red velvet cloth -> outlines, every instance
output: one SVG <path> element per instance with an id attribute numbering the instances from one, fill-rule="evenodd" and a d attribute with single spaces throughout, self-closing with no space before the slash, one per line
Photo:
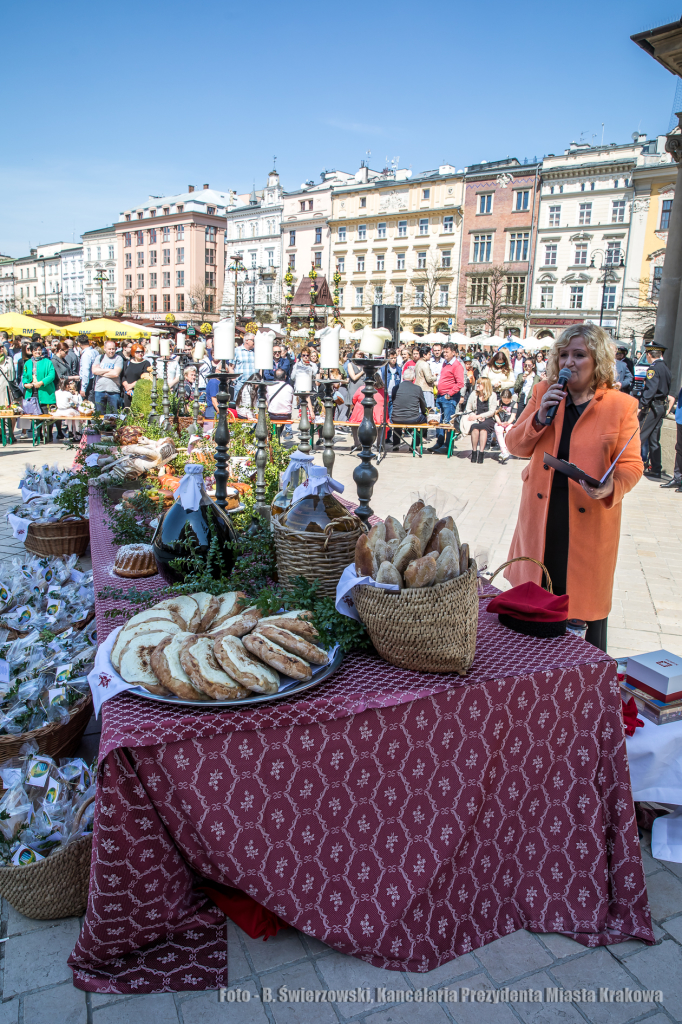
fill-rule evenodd
<path id="1" fill-rule="evenodd" d="M 622 705 L 622 715 L 625 733 L 629 737 L 633 736 L 637 727 L 644 727 L 644 722 L 638 716 L 638 709 L 634 697 L 631 697 L 627 703 L 623 700 L 621 701 Z"/>
<path id="2" fill-rule="evenodd" d="M 265 941 L 289 926 L 276 915 L 258 903 L 251 897 L 240 890 L 230 887 L 217 888 L 208 884 L 204 884 L 197 887 L 207 895 L 222 911 L 228 917 L 253 939 L 261 938 Z"/>
<path id="3" fill-rule="evenodd" d="M 569 596 L 565 595 L 552 595 L 533 582 L 527 582 L 499 594 L 490 601 L 487 607 L 488 612 L 508 615 L 523 621 L 534 622 L 564 622 L 568 617 Z"/>

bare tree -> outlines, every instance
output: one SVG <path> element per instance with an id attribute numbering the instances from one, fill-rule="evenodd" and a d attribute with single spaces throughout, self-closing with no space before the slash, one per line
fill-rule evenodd
<path id="1" fill-rule="evenodd" d="M 412 283 L 415 289 L 415 306 L 417 294 L 422 297 L 419 307 L 427 319 L 427 333 L 431 332 L 432 320 L 440 310 L 440 315 L 445 315 L 447 308 L 439 306 L 438 301 L 441 284 L 450 283 L 452 276 L 452 271 L 448 268 L 442 266 L 436 253 L 429 253 L 426 266 L 417 270 L 412 277 Z"/>
<path id="2" fill-rule="evenodd" d="M 189 289 L 189 296 L 190 312 L 195 314 L 203 319 L 206 313 L 215 313 L 219 307 L 217 300 L 217 296 L 215 287 L 200 283 Z"/>
<path id="3" fill-rule="evenodd" d="M 469 305 L 478 306 L 480 320 L 490 336 L 496 335 L 505 322 L 516 320 L 523 313 L 523 300 L 519 301 L 519 295 L 510 294 L 515 286 L 508 281 L 509 273 L 503 266 L 493 265 L 485 270 L 485 273 L 471 277 L 470 282 L 471 293 Z"/>
<path id="4" fill-rule="evenodd" d="M 641 278 L 634 281 L 634 288 L 628 288 L 628 292 L 635 292 L 632 299 L 632 304 L 627 304 L 623 295 L 623 313 L 621 323 L 621 334 L 630 333 L 644 337 L 650 333 L 651 337 L 656 324 L 658 301 L 658 291 L 654 291 L 651 281 Z M 646 294 L 646 304 L 640 304 L 642 293 Z"/>

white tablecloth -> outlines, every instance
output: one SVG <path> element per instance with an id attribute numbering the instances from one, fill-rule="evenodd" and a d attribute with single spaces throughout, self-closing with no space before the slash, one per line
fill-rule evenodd
<path id="1" fill-rule="evenodd" d="M 658 726 L 642 717 L 644 728 L 637 728 L 633 737 L 625 738 L 628 753 L 633 797 L 635 801 L 650 801 L 667 804 L 682 805 L 682 720 Z"/>

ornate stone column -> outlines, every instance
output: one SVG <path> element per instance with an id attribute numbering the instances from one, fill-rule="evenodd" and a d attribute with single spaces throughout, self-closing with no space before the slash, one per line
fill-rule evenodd
<path id="1" fill-rule="evenodd" d="M 678 174 L 669 223 L 665 257 L 658 302 L 654 341 L 666 346 L 665 361 L 671 367 L 673 378 L 673 389 L 679 389 L 682 358 L 682 316 L 681 301 L 682 261 L 682 180 L 679 175 L 679 168 L 682 161 L 682 134 L 667 136 L 666 149 L 672 156 L 678 168 Z M 676 114 L 682 130 L 682 112 Z"/>

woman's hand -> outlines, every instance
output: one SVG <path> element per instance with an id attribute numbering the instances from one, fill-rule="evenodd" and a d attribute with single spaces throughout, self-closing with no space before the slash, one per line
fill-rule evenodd
<path id="1" fill-rule="evenodd" d="M 541 424 L 545 425 L 546 418 L 549 411 L 566 398 L 566 391 L 557 383 L 549 387 L 543 396 L 536 415 Z"/>
<path id="2" fill-rule="evenodd" d="M 607 498 L 613 493 L 614 487 L 614 481 L 613 474 L 611 474 L 605 483 L 598 487 L 592 487 L 582 480 L 579 482 L 585 491 L 592 499 L 597 500 Z"/>

